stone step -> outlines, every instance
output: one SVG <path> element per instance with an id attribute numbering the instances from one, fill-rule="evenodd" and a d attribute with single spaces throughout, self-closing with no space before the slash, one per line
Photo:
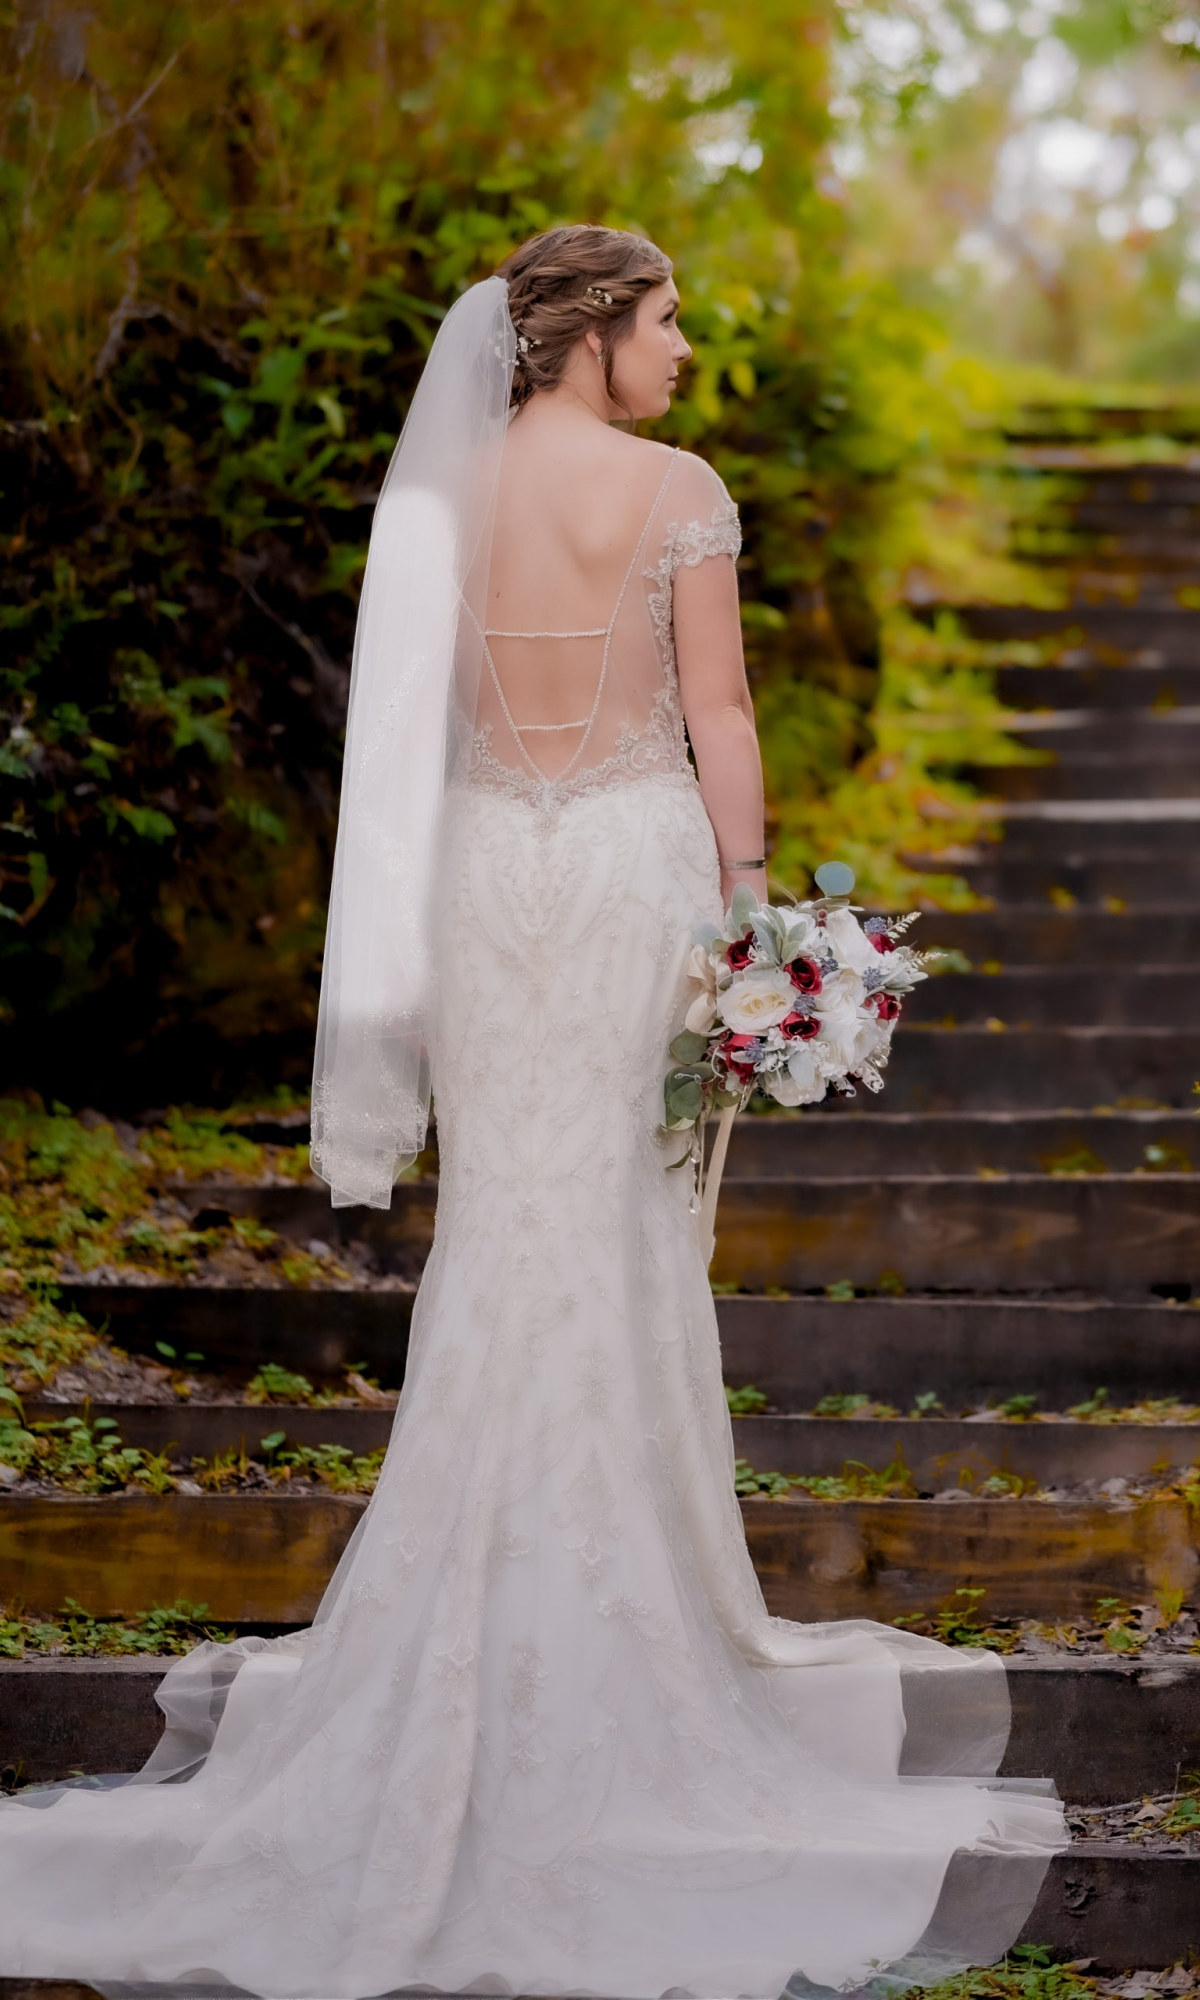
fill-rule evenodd
<path id="1" fill-rule="evenodd" d="M 1063 801 L 1200 799 L 1200 767 L 1135 752 L 1126 757 L 1116 752 L 1082 750 L 1075 756 L 1024 764 L 970 766 L 966 774 L 986 797 L 1007 801 Z"/>
<path id="2" fill-rule="evenodd" d="M 1148 1397 L 1195 1400 L 1200 1372 L 1200 1310 L 1191 1305 L 1116 1302 L 1096 1297 L 1057 1302 L 977 1295 L 852 1298 L 771 1298 L 741 1294 L 717 1298 L 725 1380 L 735 1386 L 754 1384 L 781 1410 L 812 1409 L 824 1396 L 861 1393 L 908 1409 L 917 1395 L 933 1392 L 952 1410 L 1034 1393 L 1042 1409 L 1063 1411 L 1105 1387 L 1114 1406 L 1127 1406 Z"/>
<path id="3" fill-rule="evenodd" d="M 1140 1604 L 1172 1591 L 1193 1602 L 1200 1585 L 1200 1520 L 1182 1496 L 1160 1494 L 1138 1503 L 1025 1499 L 823 1501 L 796 1497 L 745 1500 L 742 1507 L 751 1554 L 772 1612 L 800 1620 L 928 1615 L 961 1588 L 984 1588 L 990 1618 L 1070 1619 L 1092 1615 L 1101 1596 Z M 308 1622 L 366 1504 L 362 1496 L 283 1493 L 253 1495 L 23 1498 L 10 1494 L 0 1502 L 0 1600 L 50 1614 L 73 1594 L 98 1618 L 186 1596 L 218 1623 L 297 1624 Z"/>
<path id="4" fill-rule="evenodd" d="M 1006 1661 L 1013 1723 L 1001 1772 L 1050 1776 L 1068 1803 L 1118 1803 L 1139 1793 L 1162 1794 L 1173 1789 L 1179 1770 L 1200 1759 L 1200 1659 L 1148 1661 L 1084 1656 L 1043 1661 L 1018 1657 Z M 77 1771 L 92 1773 L 140 1769 L 159 1739 L 163 1717 L 154 1700 L 166 1664 L 160 1658 L 30 1659 L 0 1662 L 0 1771 L 19 1772 L 24 1783 L 59 1778 Z"/>
<path id="5" fill-rule="evenodd" d="M 756 1383 L 780 1409 L 810 1409 L 825 1395 L 860 1391 L 907 1408 L 917 1394 L 933 1389 L 952 1408 L 1037 1392 L 1045 1409 L 1066 1408 L 1105 1386 L 1115 1404 L 1149 1397 L 1195 1399 L 1200 1368 L 1200 1311 L 1162 1303 L 1061 1302 L 915 1295 L 847 1300 L 721 1296 L 716 1301 L 727 1378 L 732 1384 Z M 276 1361 L 320 1383 L 355 1362 L 390 1388 L 399 1388 L 404 1373 L 408 1329 L 400 1309 L 412 1303 L 394 1293 L 337 1291 L 264 1293 L 260 1288 L 76 1285 L 70 1299 L 131 1352 L 156 1356 L 159 1339 L 248 1376 L 265 1361 Z M 264 1405 L 258 1437 L 278 1427 Z"/>
<path id="6" fill-rule="evenodd" d="M 1046 492 L 1045 471 L 1051 474 L 1050 504 L 1061 504 L 1075 497 L 1080 503 L 1137 508 L 1181 507 L 1188 508 L 1200 505 L 1200 466 L 1149 460 L 1140 464 L 1114 465 L 1100 461 L 1034 465 L 1013 464 L 1016 474 L 1027 485 L 1031 480 Z"/>
<path id="7" fill-rule="evenodd" d="M 909 1026 L 895 1044 L 885 1086 L 888 1108 L 895 1111 L 1069 1109 L 1183 1107 L 1191 1102 L 1194 1082 L 1200 1078 L 1200 1028 L 1025 1028 L 1005 1025 L 1003 1032 L 971 1026 L 945 1028 Z M 1104 975 L 1081 968 L 1081 982 Z"/>
<path id="8" fill-rule="evenodd" d="M 1103 708 L 1046 709 L 1029 715 L 1009 733 L 1028 748 L 1052 752 L 1061 765 L 1114 757 L 1170 765 L 1200 763 L 1200 707 L 1190 705 L 1155 711 L 1107 710 Z"/>
<path id="9" fill-rule="evenodd" d="M 1065 891 L 1082 903 L 1102 906 L 1105 899 L 1119 899 L 1134 908 L 1152 906 L 1166 898 L 1177 908 L 1193 902 L 1200 908 L 1200 838 L 1189 849 L 1168 855 L 1154 849 L 1102 852 L 1065 848 L 1037 859 L 1009 855 L 1006 844 L 978 849 L 978 859 L 940 863 L 936 857 L 925 857 L 925 865 L 933 869 L 947 865 L 969 882 L 974 891 L 999 903 L 1030 903 L 1059 896 Z"/>
<path id="10" fill-rule="evenodd" d="M 1165 1467 L 1187 1468 L 1200 1461 L 1200 1418 L 1194 1423 L 1087 1422 L 1049 1414 L 1029 1420 L 947 1416 L 876 1419 L 780 1412 L 732 1419 L 735 1451 L 757 1469 L 826 1477 L 841 1474 L 848 1461 L 880 1471 L 901 1456 L 922 1494 L 976 1487 L 993 1474 L 1010 1475 L 1045 1486 L 1072 1486 L 1085 1481 L 1142 1478 Z M 362 1456 L 388 1447 L 396 1408 L 315 1408 L 309 1405 L 103 1403 L 88 1405 L 25 1401 L 27 1422 L 102 1415 L 114 1421 L 120 1443 L 150 1452 L 209 1459 L 232 1450 L 262 1460 L 264 1437 L 284 1437 L 286 1448 L 336 1446 Z"/>
<path id="11" fill-rule="evenodd" d="M 1000 1020 L 1012 1028 L 1035 1026 L 1069 1028 L 1078 1022 L 1081 1006 L 1079 973 L 1070 965 L 1004 966 L 993 972 L 945 973 L 920 985 L 906 1001 L 902 1035 L 913 1024 L 945 1022 L 963 1027 L 984 1025 L 990 1020 Z M 1194 1020 L 1200 966 L 1146 966 L 1133 964 L 1108 967 L 1087 986 L 1087 1015 L 1091 1026 L 1113 1028 L 1188 1028 Z"/>
<path id="12" fill-rule="evenodd" d="M 1193 1849 L 1174 1854 L 1141 1853 L 1129 1843 L 1089 1841 L 1078 1843 L 1050 1864 L 1039 1899 L 1022 1935 L 1025 1942 L 1046 1946 L 1062 1960 L 1088 1959 L 1096 1969 L 1163 1968 L 1191 1959 L 1200 1927 L 1200 1855 Z"/>
<path id="13" fill-rule="evenodd" d="M 1200 701 L 1200 661 L 1180 661 L 1172 665 L 1158 664 L 1113 666 L 1099 662 L 1072 664 L 1062 660 L 1042 665 L 1004 664 L 997 671 L 997 691 L 1002 701 L 1017 707 L 1151 709 L 1157 704 L 1193 705 Z"/>
<path id="14" fill-rule="evenodd" d="M 159 1342 L 165 1342 L 178 1354 L 199 1351 L 208 1363 L 238 1372 L 247 1378 L 266 1362 L 276 1363 L 305 1375 L 315 1383 L 338 1382 L 347 1366 L 361 1367 L 389 1388 L 398 1387 L 403 1376 L 414 1291 L 333 1289 L 265 1289 L 261 1287 L 76 1282 L 62 1287 L 62 1305 L 76 1309 L 126 1351 L 160 1360 Z M 313 1186 L 312 1211 L 323 1200 L 322 1222 L 328 1229 L 335 1217 L 367 1216 L 368 1211 L 330 1211 L 327 1190 Z M 271 1430 L 269 1407 L 261 1411 L 262 1430 Z"/>
<path id="15" fill-rule="evenodd" d="M 1059 638 L 1064 647 L 1074 651 L 1082 647 L 1116 665 L 1148 651 L 1161 655 L 1164 663 L 1191 662 L 1197 658 L 1197 639 L 1200 634 L 1200 613 L 1191 610 L 1155 611 L 1115 606 L 1084 608 L 1069 605 L 1059 609 L 976 604 L 951 607 L 924 607 L 923 614 L 932 618 L 945 609 L 952 609 L 969 635 L 993 643 Z"/>
<path id="16" fill-rule="evenodd" d="M 1195 1911 L 1200 1901 L 1200 1857 L 1188 1850 L 1175 1854 L 1144 1853 L 1125 1842 L 1077 1841 L 1067 1853 L 1053 1857 L 1036 1905 L 1021 1938 L 1031 1946 L 1047 1947 L 1059 1960 L 1086 1961 L 1094 1971 L 1167 1968 L 1191 1959 L 1196 1933 Z M 96 2000 L 96 1990 L 74 1980 L 0 1978 L 0 2000 Z"/>
<path id="17" fill-rule="evenodd" d="M 975 966 L 987 960 L 1025 966 L 1075 963 L 1080 969 L 1106 967 L 1111 963 L 1168 965 L 1174 962 L 1200 963 L 1200 910 L 1172 903 L 1142 904 L 1125 912 L 1061 910 L 1036 902 L 992 911 L 959 913 L 932 911 L 922 916 L 910 935 L 920 948 L 951 948 L 963 953 Z M 1081 992 L 1079 1021 L 1085 1025 L 1089 1017 L 1087 997 Z"/>
<path id="18" fill-rule="evenodd" d="M 1065 850 L 1105 853 L 1152 849 L 1169 856 L 1194 851 L 1200 834 L 1200 799 L 1107 799 L 1017 802 L 995 805 L 984 803 L 978 808 L 981 828 L 1003 835 L 1004 853 L 1010 858 L 1050 856 Z"/>
<path id="19" fill-rule="evenodd" d="M 1200 1858 L 1192 1851 L 1169 1854 L 1140 1852 L 1128 1842 L 1081 1841 L 1051 1861 L 1036 1905 L 1020 1942 L 1050 1950 L 1058 1960 L 1085 1961 L 1094 1972 L 1167 1969 L 1192 1958 L 1196 1933 L 1195 1909 L 1200 1902 Z M 96 1989 L 72 1980 L 0 1977 L 0 2000 L 97 2000 Z"/>
<path id="20" fill-rule="evenodd" d="M 921 1494 L 975 1490 L 994 1475 L 1035 1482 L 1041 1488 L 1077 1486 L 1088 1481 L 1133 1481 L 1168 1467 L 1188 1470 L 1200 1462 L 1200 1424 L 1091 1424 L 1066 1418 L 1026 1421 L 926 1418 L 881 1419 L 823 1418 L 805 1414 L 765 1414 L 733 1420 L 735 1451 L 754 1468 L 819 1477 L 840 1476 L 849 1464 L 879 1472 L 902 1459 Z"/>
<path id="21" fill-rule="evenodd" d="M 1127 553 L 1136 551 L 1155 561 L 1165 547 L 1179 546 L 1200 561 L 1200 504 L 1175 501 L 1144 503 L 1096 497 L 1085 489 L 1073 496 L 1065 491 L 1061 498 L 1045 506 L 1032 520 L 1015 523 L 1014 539 L 1019 547 L 1057 547 L 1077 544 L 1086 548 L 1103 547 Z"/>
<path id="22" fill-rule="evenodd" d="M 899 1271 L 909 1286 L 936 1289 L 1063 1287 L 1079 1284 L 1182 1285 L 1200 1280 L 1200 1200 L 1190 1171 L 1052 1177 L 1040 1172 L 989 1180 L 970 1174 L 804 1179 L 794 1171 L 785 1179 L 735 1179 L 727 1174 L 722 1186 L 714 1275 L 756 1289 L 773 1283 L 806 1290 L 846 1277 L 873 1286 L 881 1271 Z M 369 1246 L 378 1269 L 411 1271 L 423 1263 L 433 1239 L 436 1183 L 400 1183 L 388 1211 L 351 1208 L 325 1212 L 324 1241 L 335 1247 L 353 1242 Z M 218 1205 L 227 1212 L 251 1215 L 294 1240 L 307 1241 L 322 1188 L 225 1189 Z M 976 1043 L 975 1060 L 995 1046 L 1011 1082 L 1026 1071 L 1019 1046 L 1055 1040 L 1032 1031 L 984 1041 L 977 1031 L 912 1031 L 905 1052 Z M 935 1096 L 928 1066 L 909 1078 L 908 1100 L 918 1087 Z M 1046 1093 L 1059 1090 L 1059 1072 L 1051 1060 L 1043 1080 Z M 1001 1099 L 1013 1100 L 1003 1078 L 986 1079 Z M 270 1294 L 260 1294 L 259 1312 L 269 1311 Z M 891 1099 L 895 1110 L 922 1108 Z"/>
<path id="23" fill-rule="evenodd" d="M 1200 1284 L 1200 1191 L 1190 1173 L 1150 1175 L 1094 1175 L 1072 1178 L 1031 1175 L 856 1179 L 723 1180 L 718 1208 L 712 1279 L 758 1292 L 776 1286 L 803 1292 L 841 1281 L 874 1288 L 885 1274 L 899 1278 L 908 1289 L 1017 1292 L 1082 1288 L 1131 1293 L 1162 1285 L 1181 1289 Z"/>
<path id="24" fill-rule="evenodd" d="M 808 1111 L 739 1115 L 734 1124 L 725 1170 L 731 1179 L 768 1179 L 799 1175 L 805 1178 L 946 1174 L 970 1176 L 982 1169 L 1027 1175 L 1087 1170 L 1071 1162 L 1095 1161 L 1093 1171 L 1124 1174 L 1200 1168 L 1200 1123 L 1193 1112 L 1124 1111 L 1106 1114 L 1049 1112 L 971 1111 L 900 1113 L 889 1110 L 885 1096 L 869 1105 L 834 1103 Z"/>

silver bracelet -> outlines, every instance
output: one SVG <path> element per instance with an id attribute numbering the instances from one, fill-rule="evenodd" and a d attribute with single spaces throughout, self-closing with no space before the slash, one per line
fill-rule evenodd
<path id="1" fill-rule="evenodd" d="M 722 859 L 721 865 L 728 870 L 748 870 L 766 868 L 766 855 L 753 860 L 728 860 Z"/>

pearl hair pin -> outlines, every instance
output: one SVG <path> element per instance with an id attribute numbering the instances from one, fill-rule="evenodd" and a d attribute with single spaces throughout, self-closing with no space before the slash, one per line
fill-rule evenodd
<path id="1" fill-rule="evenodd" d="M 586 292 L 586 296 L 596 303 L 603 303 L 607 305 L 612 305 L 614 301 L 611 293 L 600 286 L 594 285 L 588 285 Z"/>

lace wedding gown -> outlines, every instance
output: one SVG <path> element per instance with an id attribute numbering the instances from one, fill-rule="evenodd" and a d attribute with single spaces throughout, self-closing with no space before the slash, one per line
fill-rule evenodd
<path id="1" fill-rule="evenodd" d="M 659 1129 L 665 1048 L 691 997 L 684 971 L 692 926 L 721 912 L 715 837 L 686 750 L 673 632 L 673 597 L 700 564 L 737 555 L 738 517 L 726 489 L 700 458 L 655 446 L 639 463 L 661 483 L 608 569 L 600 536 L 579 576 L 515 524 L 499 553 L 529 630 L 490 630 L 473 765 L 442 862 L 438 1037 L 433 1071 L 441 1168 L 435 1244 L 415 1304 L 407 1375 L 383 1472 L 308 1631 L 201 1646 L 165 1674 L 165 1737 L 143 1770 L 98 1790 L 60 1786 L 0 1805 L 0 1974 L 78 1976 L 111 1995 L 164 1992 L 353 2000 L 411 1988 L 510 1995 L 757 1996 L 859 1985 L 882 1967 L 907 1981 L 997 1957 L 1016 1937 L 1064 1833 L 1050 1782 L 994 1779 L 1009 1724 L 1004 1663 L 863 1619 L 804 1625 L 768 1616 L 743 1540 L 715 1317 L 686 1171 L 665 1172 L 680 1143 Z"/>

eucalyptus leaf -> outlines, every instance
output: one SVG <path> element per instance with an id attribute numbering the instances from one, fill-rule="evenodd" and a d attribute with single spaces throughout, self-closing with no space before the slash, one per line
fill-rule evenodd
<path id="1" fill-rule="evenodd" d="M 703 1094 L 700 1083 L 689 1075 L 668 1091 L 666 1102 L 669 1115 L 673 1119 L 694 1119 L 699 1117 L 703 1108 Z"/>
<path id="2" fill-rule="evenodd" d="M 696 1032 L 685 1029 L 675 1036 L 669 1045 L 670 1052 L 680 1063 L 691 1064 L 699 1061 L 705 1056 L 708 1046 L 708 1038 Z"/>
<path id="3" fill-rule="evenodd" d="M 820 865 L 815 871 L 814 878 L 818 886 L 826 896 L 837 898 L 848 897 L 855 887 L 855 871 L 843 862 L 831 861 Z"/>

